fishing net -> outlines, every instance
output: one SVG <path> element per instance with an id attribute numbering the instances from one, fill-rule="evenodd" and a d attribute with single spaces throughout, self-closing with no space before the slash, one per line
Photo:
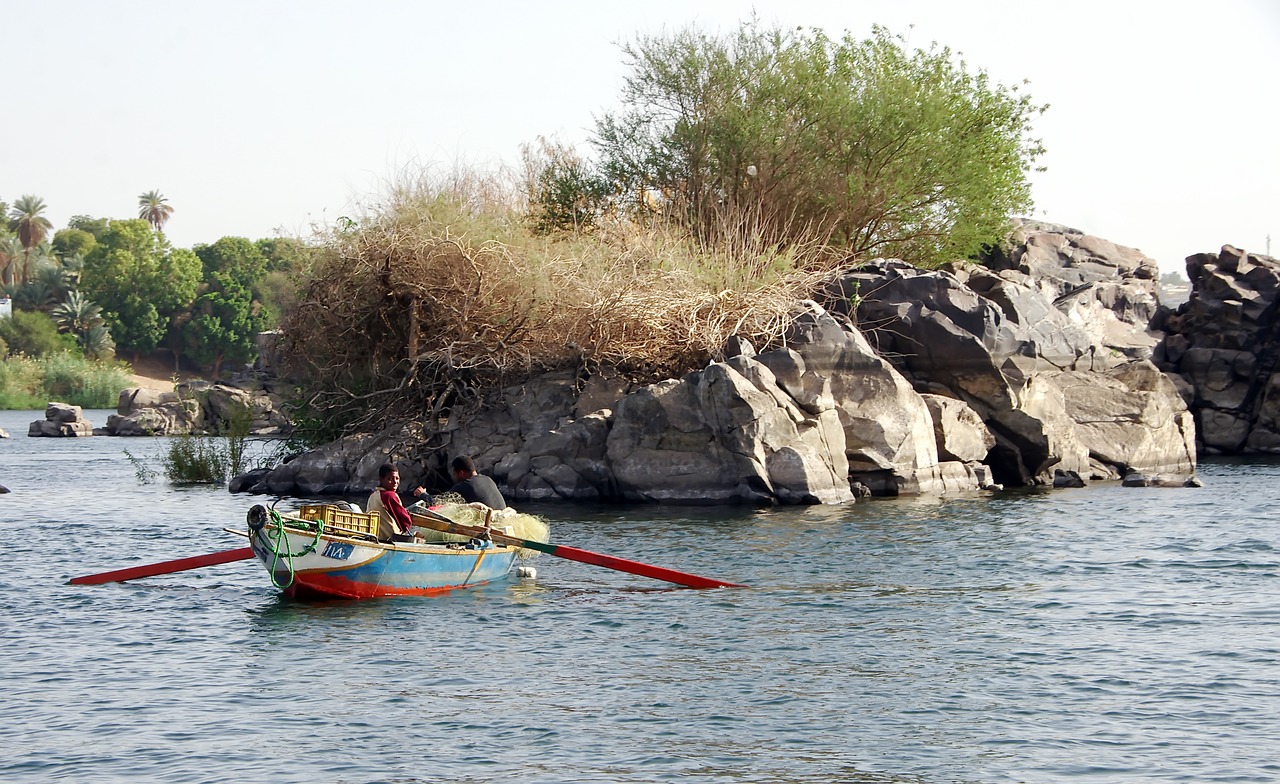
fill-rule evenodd
<path id="1" fill-rule="evenodd" d="M 517 512 L 514 508 L 494 511 L 490 520 L 491 528 L 515 537 L 545 543 L 549 541 L 549 525 L 538 516 Z M 457 523 L 473 526 L 484 526 L 486 511 L 467 504 L 457 494 L 442 494 L 434 497 L 436 504 L 433 511 Z M 416 531 L 424 540 L 436 542 L 468 542 L 470 537 L 420 528 Z M 536 556 L 538 552 L 522 548 L 517 555 L 523 560 Z"/>

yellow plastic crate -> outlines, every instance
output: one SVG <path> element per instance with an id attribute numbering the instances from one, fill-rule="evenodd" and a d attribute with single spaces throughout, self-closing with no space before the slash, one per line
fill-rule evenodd
<path id="1" fill-rule="evenodd" d="M 325 530 L 359 536 L 369 536 L 375 539 L 378 537 L 379 516 L 377 512 L 363 513 L 350 511 L 326 504 L 327 505 L 303 505 L 297 514 L 299 518 L 309 521 L 323 521 Z"/>

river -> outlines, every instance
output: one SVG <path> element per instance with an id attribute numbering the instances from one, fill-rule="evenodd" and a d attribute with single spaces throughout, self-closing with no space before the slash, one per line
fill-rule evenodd
<path id="1" fill-rule="evenodd" d="M 1206 463 L 1200 489 L 1091 488 L 937 500 L 881 500 L 844 507 L 750 508 L 528 505 L 551 522 L 553 541 L 748 584 L 750 589 L 688 590 L 544 555 L 535 560 L 539 576 L 436 597 L 317 604 L 281 599 L 258 564 L 245 561 L 126 584 L 68 586 L 71 576 L 241 546 L 222 526 L 240 527 L 254 498 L 216 488 L 139 484 L 123 450 L 153 460 L 165 439 L 37 439 L 24 434 L 41 412 L 0 412 L 0 483 L 14 491 L 0 499 L 9 552 L 0 576 L 1 679 L 0 781 L 9 782 L 921 782 L 1259 782 L 1280 780 L 1280 524 L 1280 463 Z M 100 426 L 108 411 L 86 414 Z"/>

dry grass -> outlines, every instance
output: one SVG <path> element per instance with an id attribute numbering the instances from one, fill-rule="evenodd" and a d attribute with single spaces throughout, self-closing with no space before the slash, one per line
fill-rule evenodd
<path id="1" fill-rule="evenodd" d="M 455 171 L 439 177 L 426 174 L 392 184 L 387 199 L 329 233 L 314 277 L 282 324 L 293 371 L 310 380 L 311 410 L 335 416 L 355 428 L 367 428 L 397 417 L 430 417 L 462 403 L 477 401 L 483 391 L 548 369 L 610 367 L 643 380 L 682 374 L 718 357 L 728 337 L 739 334 L 761 347 L 774 344 L 784 332 L 795 303 L 830 278 L 839 261 L 819 242 L 784 246 L 766 241 L 749 219 L 731 219 L 714 249 L 653 220 L 649 226 L 614 217 L 590 235 L 538 236 L 527 230 L 520 193 L 500 178 Z"/>

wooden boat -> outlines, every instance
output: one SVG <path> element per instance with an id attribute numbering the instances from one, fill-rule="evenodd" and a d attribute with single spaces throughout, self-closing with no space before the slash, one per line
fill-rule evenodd
<path id="1" fill-rule="evenodd" d="M 386 543 L 377 541 L 378 514 L 347 511 L 331 505 L 304 506 L 297 512 L 278 513 L 256 505 L 248 515 L 248 532 L 225 529 L 248 538 L 253 553 L 271 575 L 272 582 L 288 596 L 302 598 L 336 598 L 359 599 L 398 596 L 431 595 L 503 579 L 510 573 L 519 548 L 495 543 L 487 538 L 442 542 L 414 541 Z"/>
<path id="2" fill-rule="evenodd" d="M 298 512 L 282 514 L 257 504 L 247 513 L 248 530 L 222 529 L 250 540 L 251 546 L 71 578 L 69 585 L 93 585 L 127 581 L 256 558 L 266 567 L 274 584 L 289 596 L 350 599 L 431 595 L 505 578 L 521 549 L 695 588 L 747 587 L 743 585 L 563 545 L 548 544 L 544 528 L 539 538 L 516 537 L 513 526 L 491 527 L 488 512 L 483 527 L 461 523 L 428 508 L 411 514 L 415 524 L 413 541 L 387 543 L 377 541 L 379 514 L 350 511 L 331 505 L 303 506 Z M 522 569 L 526 576 L 533 576 L 533 569 Z"/>

